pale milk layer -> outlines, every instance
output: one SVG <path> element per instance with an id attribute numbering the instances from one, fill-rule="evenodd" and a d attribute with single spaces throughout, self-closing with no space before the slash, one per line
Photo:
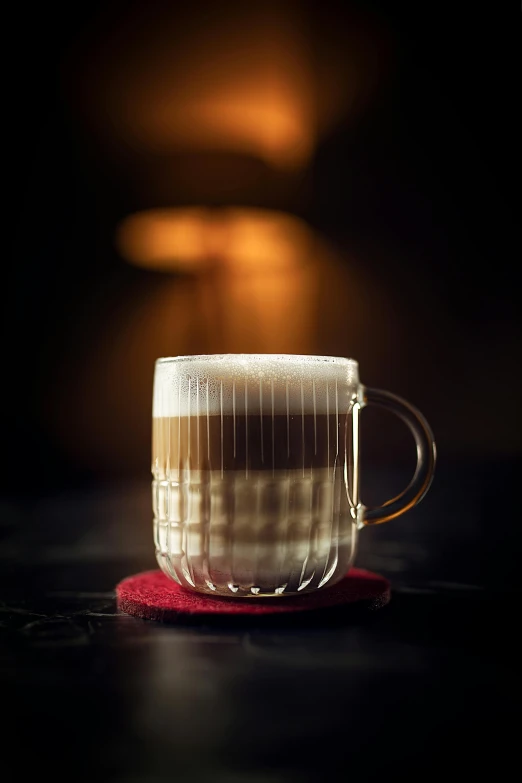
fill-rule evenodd
<path id="1" fill-rule="evenodd" d="M 317 470 L 305 476 L 298 471 L 252 472 L 247 479 L 243 474 L 227 473 L 223 481 L 219 473 L 191 471 L 184 482 L 153 481 L 154 530 L 158 562 L 167 575 L 183 586 L 223 595 L 287 594 L 315 589 L 334 582 L 346 574 L 354 559 L 357 533 L 354 513 L 344 486 L 343 468 L 336 470 Z"/>

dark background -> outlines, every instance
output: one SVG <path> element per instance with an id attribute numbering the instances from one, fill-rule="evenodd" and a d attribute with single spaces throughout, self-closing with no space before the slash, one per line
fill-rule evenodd
<path id="1" fill-rule="evenodd" d="M 2 249 L 2 455 L 0 513 L 0 660 L 4 720 L 2 763 L 8 780 L 44 771 L 59 779 L 129 782 L 295 783 L 338 779 L 340 769 L 365 782 L 463 773 L 512 774 L 518 739 L 515 735 L 520 707 L 520 537 L 519 500 L 521 409 L 519 275 L 519 9 L 493 4 L 373 2 L 343 3 L 276 3 L 290 18 L 285 34 L 298 36 L 319 102 L 336 94 L 341 109 L 318 133 L 310 155 L 298 170 L 279 169 L 230 149 L 150 151 L 126 133 L 131 115 L 134 80 L 157 57 L 177 56 L 202 30 L 211 45 L 237 17 L 254 38 L 268 3 L 91 3 L 18 5 L 3 10 L 3 173 L 5 245 Z M 212 331 L 195 329 L 202 317 L 189 277 L 130 265 L 115 248 L 115 228 L 135 210 L 192 205 L 235 205 L 284 211 L 302 219 L 321 240 L 313 328 L 303 345 L 306 351 L 356 357 L 364 384 L 400 393 L 423 410 L 434 430 L 439 456 L 434 484 L 422 504 L 391 523 L 362 531 L 356 564 L 390 578 L 393 600 L 372 616 L 340 611 L 278 626 L 185 624 L 170 627 L 129 617 L 117 609 L 114 586 L 127 575 L 155 567 L 150 508 L 150 419 L 153 361 L 159 355 L 206 352 Z M 381 503 L 402 489 L 412 472 L 415 451 L 402 423 L 370 407 L 363 413 L 363 502 Z M 202 82 L 211 77 L 216 61 L 195 45 Z M 255 329 L 233 337 L 242 350 L 259 350 Z M 269 351 L 285 350 L 288 336 L 284 329 Z M 191 84 L 182 77 L 179 98 L 182 108 Z M 143 99 L 143 124 L 154 106 Z M 152 69 L 151 89 L 164 78 Z M 141 41 L 158 40 L 144 55 Z M 110 81 L 119 62 L 120 81 Z"/>
<path id="2" fill-rule="evenodd" d="M 108 326 L 124 322 L 166 284 L 167 275 L 128 265 L 114 247 L 115 225 L 133 210 L 161 205 L 238 203 L 285 210 L 298 216 L 336 248 L 339 263 L 356 282 L 358 329 L 351 308 L 340 302 L 335 326 L 322 329 L 316 352 L 354 356 L 360 362 L 362 381 L 403 394 L 423 411 L 435 430 L 441 466 L 493 466 L 505 485 L 520 457 L 519 291 L 515 275 L 519 261 L 516 184 L 519 177 L 516 48 L 519 18 L 499 9 L 438 4 L 426 8 L 398 3 L 285 3 L 301 20 L 313 68 L 320 74 L 325 47 L 336 46 L 349 62 L 354 40 L 365 53 L 354 73 L 372 72 L 371 90 L 352 116 L 347 109 L 319 139 L 309 162 L 289 183 L 264 171 L 258 178 L 259 189 L 241 183 L 220 189 L 210 175 L 188 188 L 181 174 L 170 187 L 149 190 L 132 177 L 136 168 L 158 167 L 159 160 L 102 140 L 88 113 L 101 69 L 96 46 L 118 55 L 119 40 L 130 23 L 147 30 L 169 5 L 115 3 L 37 7 L 29 15 L 10 7 L 6 32 L 11 48 L 7 72 L 8 139 L 4 146 L 6 225 L 3 261 L 3 450 L 2 489 L 8 497 L 29 499 L 91 482 L 148 480 L 152 359 L 170 352 L 168 339 L 151 341 L 147 361 L 134 362 L 132 342 L 121 337 L 118 350 L 126 355 L 128 372 L 111 378 L 109 365 L 95 365 Z M 409 471 L 413 457 L 408 436 L 382 413 L 365 412 L 366 459 L 377 464 L 403 459 Z M 201 28 L 218 30 L 240 6 L 200 3 L 171 13 L 178 38 Z M 197 156 L 177 151 L 173 169 L 198 173 Z M 320 302 L 326 312 L 340 296 L 334 284 Z M 205 340 L 192 339 L 184 353 L 205 352 Z M 74 417 L 86 423 L 75 435 Z M 117 386 L 109 405 L 106 393 Z M 121 439 L 120 451 L 109 445 Z"/>

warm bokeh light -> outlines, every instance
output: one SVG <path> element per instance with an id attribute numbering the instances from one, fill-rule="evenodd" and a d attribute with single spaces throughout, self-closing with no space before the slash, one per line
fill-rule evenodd
<path id="1" fill-rule="evenodd" d="M 320 9 L 302 8 L 290 2 L 266 2 L 261 5 L 229 2 L 192 9 L 190 14 L 176 4 L 130 5 L 123 10 L 116 26 L 100 25 L 98 37 L 87 30 L 67 68 L 72 100 L 97 136 L 110 143 L 110 156 L 163 157 L 178 153 L 220 151 L 254 157 L 283 172 L 305 168 L 321 136 L 342 118 L 353 120 L 360 115 L 389 62 L 387 34 L 375 18 L 353 12 L 347 15 L 341 28 L 332 29 Z M 322 34 L 315 34 L 315 24 L 323 25 Z"/>
<path id="2" fill-rule="evenodd" d="M 290 63 L 282 61 L 281 55 L 275 58 L 285 76 L 270 73 L 274 57 L 268 51 L 264 67 L 247 79 L 240 73 L 228 73 L 226 69 L 200 81 L 198 77 L 189 78 L 188 85 L 190 92 L 181 105 L 157 95 L 157 107 L 140 126 L 139 133 L 147 136 L 150 144 L 156 149 L 161 149 L 182 146 L 186 148 L 231 150 L 260 157 L 275 167 L 288 168 L 298 167 L 305 163 L 312 152 L 314 131 L 310 112 L 308 91 L 299 84 L 292 85 L 289 68 Z"/>
<path id="3" fill-rule="evenodd" d="M 304 353 L 365 355 L 370 375 L 372 356 L 379 367 L 386 361 L 394 334 L 395 315 L 380 299 L 374 280 L 370 286 L 312 228 L 294 215 L 310 209 L 311 162 L 324 138 L 340 126 L 355 125 L 388 70 L 388 33 L 375 16 L 348 10 L 341 25 L 332 25 L 332 15 L 319 4 L 298 4 L 284 0 L 252 4 L 226 0 L 181 6 L 171 3 L 129 4 L 112 16 L 102 13 L 101 23 L 85 29 L 63 64 L 66 91 L 87 145 L 107 181 L 118 190 L 120 208 L 107 215 L 120 257 L 138 268 L 173 274 L 128 274 L 132 291 L 116 291 L 104 314 L 96 308 L 86 356 L 72 373 L 67 365 L 48 403 L 62 447 L 82 464 L 106 471 L 148 469 L 152 369 L 157 356 L 205 353 Z M 114 214 L 127 216 L 113 229 Z"/>
<path id="4" fill-rule="evenodd" d="M 240 208 L 214 209 L 193 207 L 142 211 L 130 216 L 121 223 L 116 232 L 116 244 L 121 255 L 130 262 L 138 266 L 166 271 L 200 272 L 216 264 L 238 273 L 265 273 L 286 270 L 299 266 L 308 258 L 312 235 L 304 222 L 293 216 L 275 211 Z"/>
<path id="5" fill-rule="evenodd" d="M 119 28 L 116 40 L 105 41 L 94 55 L 103 62 L 103 74 L 93 109 L 107 126 L 106 130 L 120 136 L 131 148 L 162 155 L 181 150 L 221 150 L 255 156 L 277 168 L 296 168 L 307 163 L 314 145 L 315 127 L 311 75 L 296 25 L 279 9 L 238 9 L 236 14 L 227 16 L 225 7 L 209 26 L 204 18 L 198 28 L 186 26 L 182 37 L 174 9 L 152 9 L 155 17 L 149 19 L 146 8 L 140 10 L 139 19 L 129 10 L 127 24 Z"/>
<path id="6" fill-rule="evenodd" d="M 205 230 L 205 211 L 199 208 L 174 210 L 147 210 L 130 216 L 121 223 L 116 232 L 116 245 L 123 258 L 138 266 L 162 270 L 196 271 L 207 266 L 210 247 Z"/>

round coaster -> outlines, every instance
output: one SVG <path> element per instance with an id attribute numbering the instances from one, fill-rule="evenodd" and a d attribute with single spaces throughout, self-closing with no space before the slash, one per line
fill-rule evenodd
<path id="1" fill-rule="evenodd" d="M 390 599 L 390 582 L 381 575 L 362 569 L 352 568 L 346 576 L 335 585 L 307 594 L 286 597 L 237 599 L 225 597 L 216 597 L 183 589 L 159 570 L 143 572 L 126 578 L 116 586 L 118 608 L 125 613 L 146 619 L 170 623 L 190 618 L 208 618 L 219 616 L 274 616 L 356 604 L 369 610 L 376 610 L 386 605 Z"/>

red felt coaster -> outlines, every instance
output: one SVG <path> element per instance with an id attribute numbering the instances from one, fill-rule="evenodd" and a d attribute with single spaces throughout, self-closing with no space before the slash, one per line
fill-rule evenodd
<path id="1" fill-rule="evenodd" d="M 125 613 L 146 619 L 172 623 L 191 617 L 211 618 L 218 615 L 241 616 L 270 616 L 350 605 L 356 605 L 373 611 L 384 606 L 390 601 L 390 582 L 382 576 L 369 571 L 353 568 L 342 580 L 333 586 L 310 593 L 297 596 L 266 598 L 249 598 L 237 599 L 213 596 L 192 592 L 180 587 L 158 570 L 143 572 L 122 580 L 116 587 L 118 608 Z"/>

